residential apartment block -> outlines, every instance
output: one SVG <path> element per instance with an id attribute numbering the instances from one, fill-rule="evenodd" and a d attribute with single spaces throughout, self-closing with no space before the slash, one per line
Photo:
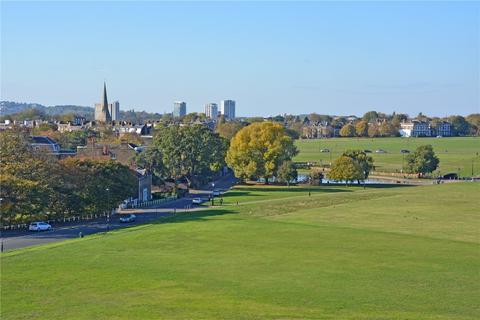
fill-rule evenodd
<path id="1" fill-rule="evenodd" d="M 212 119 L 216 119 L 218 115 L 218 105 L 215 103 L 207 103 L 209 104 L 205 104 L 204 109 L 206 117 Z"/>
<path id="2" fill-rule="evenodd" d="M 186 115 L 186 102 L 180 101 L 175 101 L 174 103 L 173 116 L 176 117 L 182 117 Z"/>
<path id="3" fill-rule="evenodd" d="M 225 116 L 225 118 L 230 119 L 234 119 L 235 117 L 235 101 L 231 100 L 222 100 L 220 106 L 220 110 L 221 114 Z"/>

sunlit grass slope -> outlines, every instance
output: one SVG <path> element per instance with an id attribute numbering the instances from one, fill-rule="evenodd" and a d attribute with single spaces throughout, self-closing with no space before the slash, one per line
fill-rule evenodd
<path id="1" fill-rule="evenodd" d="M 392 187 L 364 188 L 331 186 L 306 189 L 298 187 L 237 187 L 227 195 L 224 207 L 184 215 L 158 223 L 38 248 L 15 251 L 2 255 L 2 319 L 479 319 L 480 282 L 479 225 L 480 183 L 459 183 L 417 187 Z"/>

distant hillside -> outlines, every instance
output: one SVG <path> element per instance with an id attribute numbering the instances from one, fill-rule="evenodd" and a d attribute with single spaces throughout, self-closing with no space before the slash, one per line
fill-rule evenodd
<path id="1" fill-rule="evenodd" d="M 31 109 L 35 109 L 43 112 L 47 115 L 57 115 L 68 114 L 73 113 L 78 115 L 82 115 L 88 118 L 93 118 L 94 112 L 94 108 L 85 106 L 67 105 L 49 106 L 45 106 L 40 104 L 34 103 L 22 103 L 7 101 L 0 101 L 0 113 L 2 116 L 9 115 L 21 112 L 27 110 Z"/>
<path id="2" fill-rule="evenodd" d="M 65 105 L 59 105 L 57 106 L 52 106 L 48 107 L 45 109 L 45 113 L 49 115 L 57 115 L 73 113 L 78 115 L 82 115 L 88 117 L 92 117 L 93 119 L 94 113 L 94 108 L 85 106 Z"/>
<path id="3" fill-rule="evenodd" d="M 94 107 L 70 105 L 45 106 L 37 103 L 22 103 L 7 101 L 0 101 L 0 118 L 2 119 L 7 116 L 12 120 L 39 119 L 51 118 L 57 116 L 69 114 L 72 114 L 84 116 L 88 120 L 94 120 Z M 150 113 L 145 111 L 123 110 L 120 113 L 120 120 L 136 123 L 144 123 L 150 120 L 159 120 L 163 115 L 156 113 Z"/>
<path id="4" fill-rule="evenodd" d="M 32 103 L 22 103 L 6 101 L 1 101 L 0 104 L 0 113 L 2 116 L 21 112 L 30 109 L 36 109 L 38 110 L 45 111 L 46 107 L 40 104 Z"/>

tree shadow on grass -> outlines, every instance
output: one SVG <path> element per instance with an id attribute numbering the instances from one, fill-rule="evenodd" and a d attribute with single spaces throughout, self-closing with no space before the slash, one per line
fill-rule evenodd
<path id="1" fill-rule="evenodd" d="M 224 197 L 231 196 L 262 196 L 262 194 L 250 194 L 253 192 L 269 192 L 276 193 L 274 192 L 283 193 L 283 192 L 290 193 L 309 193 L 307 192 L 316 193 L 324 193 L 347 192 L 351 192 L 353 191 L 343 188 L 338 188 L 338 186 L 306 186 L 296 187 L 284 187 L 239 187 L 223 195 Z"/>
<path id="2" fill-rule="evenodd" d="M 416 185 L 404 184 L 367 184 L 366 187 L 366 189 L 384 189 L 399 188 L 412 187 L 416 187 Z M 355 185 L 361 187 L 361 185 Z"/>
<path id="3" fill-rule="evenodd" d="M 238 214 L 234 210 L 215 208 L 217 209 L 209 209 L 197 211 L 177 213 L 178 214 L 167 216 L 152 222 L 149 224 L 156 224 L 175 223 L 188 222 L 192 221 L 199 222 L 207 222 L 208 218 L 226 215 L 229 214 Z"/>

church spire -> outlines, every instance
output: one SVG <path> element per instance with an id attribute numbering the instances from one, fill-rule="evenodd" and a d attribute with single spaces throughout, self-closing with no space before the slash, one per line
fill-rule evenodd
<path id="1" fill-rule="evenodd" d="M 111 120 L 111 116 L 109 111 L 109 107 L 108 103 L 106 86 L 106 82 L 104 82 L 103 100 L 102 105 L 102 113 L 103 113 L 105 118 L 105 122 L 110 122 Z"/>
<path id="2" fill-rule="evenodd" d="M 108 110 L 108 102 L 107 97 L 106 82 L 104 82 L 103 100 L 103 106 L 102 104 L 103 110 Z"/>

